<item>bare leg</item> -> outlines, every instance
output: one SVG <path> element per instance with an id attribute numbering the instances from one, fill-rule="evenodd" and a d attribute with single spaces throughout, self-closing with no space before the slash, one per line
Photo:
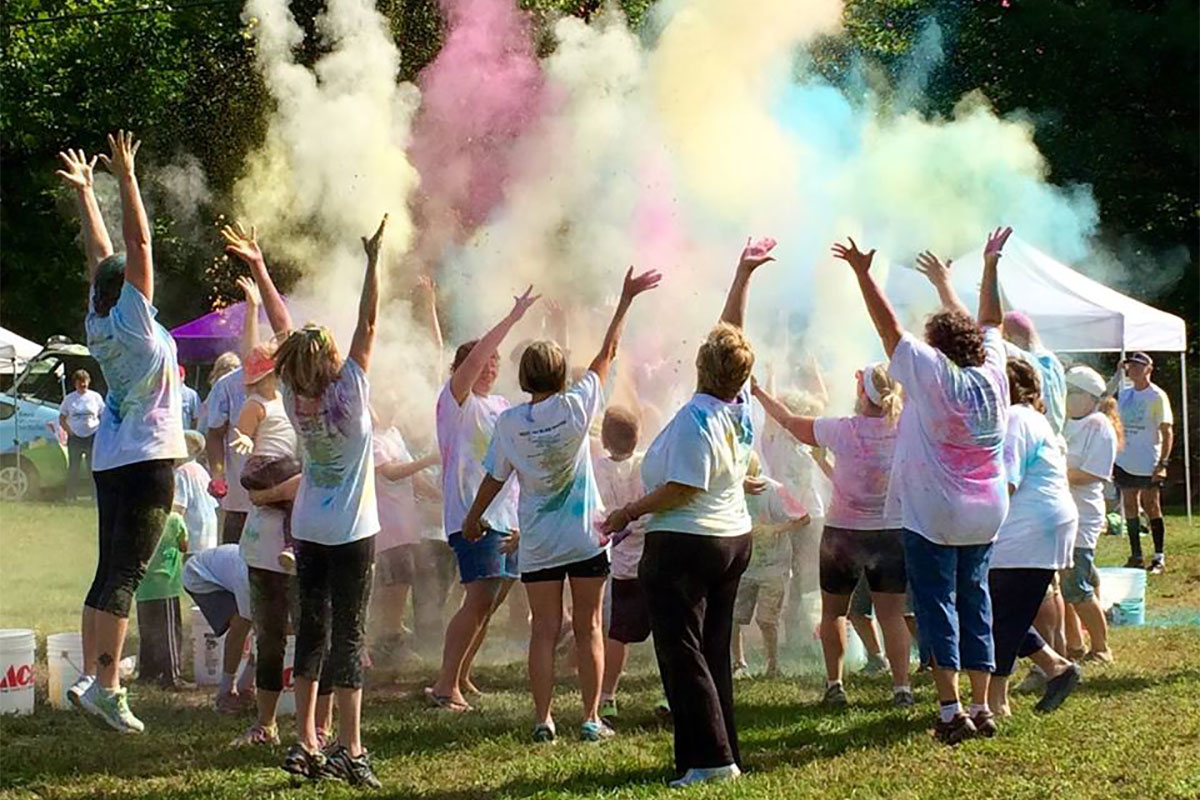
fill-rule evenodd
<path id="1" fill-rule="evenodd" d="M 845 616 L 849 605 L 851 594 L 837 595 L 822 591 L 822 613 L 820 625 L 820 635 L 826 668 L 827 681 L 834 682 L 841 681 L 843 677 L 843 668 L 846 639 Z"/>
<path id="2" fill-rule="evenodd" d="M 968 670 L 968 676 L 971 687 L 972 697 L 972 704 L 981 705 L 988 703 L 988 695 L 990 683 L 992 677 L 989 672 L 974 670 Z"/>
<path id="3" fill-rule="evenodd" d="M 84 662 L 84 672 L 91 675 L 96 675 L 99 654 L 97 642 L 96 619 L 99 611 L 84 605 L 81 617 L 81 633 Z"/>
<path id="4" fill-rule="evenodd" d="M 500 580 L 480 580 L 467 585 L 462 604 L 449 623 L 446 631 L 441 669 L 432 690 L 436 695 L 449 698 L 452 703 L 467 705 L 462 693 L 460 683 L 461 676 L 469 669 L 466 658 L 473 645 L 477 651 L 476 637 L 480 635 L 495 604 L 496 595 L 500 588 Z"/>
<path id="5" fill-rule="evenodd" d="M 259 690 L 256 697 L 257 715 L 257 724 L 264 728 L 269 728 L 276 724 L 276 719 L 277 709 L 280 692 Z"/>
<path id="6" fill-rule="evenodd" d="M 1064 628 L 1066 649 L 1065 653 L 1070 656 L 1085 651 L 1085 645 L 1082 629 L 1075 605 L 1067 603 L 1064 609 Z"/>
<path id="7" fill-rule="evenodd" d="M 333 721 L 334 693 L 327 694 L 318 694 L 315 715 L 317 729 L 327 733 L 333 730 Z"/>
<path id="8" fill-rule="evenodd" d="M 604 659 L 604 675 L 601 690 L 602 696 L 608 697 L 615 696 L 628 656 L 628 645 L 610 638 L 606 640 Z"/>
<path id="9" fill-rule="evenodd" d="M 1090 650 L 1097 652 L 1108 652 L 1107 631 L 1107 621 L 1097 599 L 1093 596 L 1082 603 L 1071 606 L 1090 638 Z"/>
<path id="10" fill-rule="evenodd" d="M 472 673 L 475 660 L 490 627 L 490 623 L 496 612 L 505 601 L 514 585 L 515 581 L 511 580 L 502 580 L 499 585 L 491 608 L 481 627 L 472 641 L 464 659 L 462 668 L 459 675 L 459 683 L 461 691 L 477 694 L 483 694 L 474 683 Z M 523 591 L 519 593 L 524 595 Z"/>
<path id="11" fill-rule="evenodd" d="M 339 711 L 338 720 L 338 741 L 348 749 L 352 757 L 356 757 L 362 754 L 363 750 L 361 739 L 361 712 L 362 692 L 361 688 L 340 688 L 335 688 L 334 694 L 337 698 Z"/>
<path id="12" fill-rule="evenodd" d="M 317 692 L 318 687 L 317 682 L 309 678 L 296 676 L 295 681 L 296 714 L 298 726 L 299 742 L 311 753 L 317 752 L 321 748 L 317 735 L 316 714 Z"/>
<path id="13" fill-rule="evenodd" d="M 743 625 L 735 624 L 735 629 L 731 644 L 733 661 L 735 665 L 744 665 L 747 663 L 745 659 Z"/>
<path id="14" fill-rule="evenodd" d="M 531 633 L 528 655 L 528 669 L 534 704 L 535 725 L 550 724 L 554 679 L 555 648 L 562 623 L 562 580 L 524 584 L 532 613 Z"/>
<path id="15" fill-rule="evenodd" d="M 1048 679 L 1052 679 L 1060 675 L 1072 666 L 1072 663 L 1047 646 L 1030 656 L 1031 660 L 1040 667 Z"/>
<path id="16" fill-rule="evenodd" d="M 775 677 L 779 675 L 778 652 L 778 626 L 774 624 L 765 624 L 760 621 L 758 625 L 762 635 L 766 657 L 766 676 Z"/>
<path id="17" fill-rule="evenodd" d="M 119 617 L 107 612 L 93 609 L 93 628 L 95 645 L 97 652 L 97 680 L 100 687 L 112 690 L 119 688 L 119 665 L 128 626 L 128 619 Z"/>
<path id="18" fill-rule="evenodd" d="M 252 622 L 248 619 L 235 615 L 231 619 L 226 633 L 223 654 L 223 670 L 226 675 L 237 675 L 245 650 L 247 636 L 252 629 Z"/>
<path id="19" fill-rule="evenodd" d="M 1007 717 L 1011 716 L 1008 691 L 1009 676 L 992 675 L 989 683 L 988 694 L 988 704 L 993 714 L 999 717 Z"/>
<path id="20" fill-rule="evenodd" d="M 959 673 L 955 670 L 941 668 L 935 666 L 932 673 L 940 704 L 956 703 L 960 702 L 960 697 L 958 681 Z"/>
<path id="21" fill-rule="evenodd" d="M 604 670 L 603 600 L 607 578 L 570 578 L 572 604 L 572 621 L 577 657 L 577 666 L 580 684 L 585 722 L 599 722 L 599 714 L 601 678 Z"/>
<path id="22" fill-rule="evenodd" d="M 904 614 L 906 595 L 902 593 L 881 593 L 872 592 L 871 596 L 882 631 L 888 659 L 892 673 L 894 687 L 908 686 L 910 682 L 909 671 L 910 637 Z"/>
<path id="23" fill-rule="evenodd" d="M 881 647 L 877 633 L 871 617 L 853 614 L 847 617 L 863 644 L 868 656 L 881 657 Z"/>

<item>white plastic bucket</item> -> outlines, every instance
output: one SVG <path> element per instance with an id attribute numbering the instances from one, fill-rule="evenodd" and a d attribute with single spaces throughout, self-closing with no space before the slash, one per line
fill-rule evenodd
<path id="1" fill-rule="evenodd" d="M 294 672 L 293 667 L 295 655 L 295 635 L 287 635 L 284 656 L 283 689 L 280 695 L 277 707 L 277 716 L 294 716 L 296 707 Z"/>
<path id="2" fill-rule="evenodd" d="M 195 683 L 199 686 L 214 686 L 219 684 L 222 672 L 224 636 L 216 636 L 198 606 L 192 606 L 191 611 L 191 626 L 193 645 L 193 675 Z"/>
<path id="3" fill-rule="evenodd" d="M 7 714 L 29 715 L 33 713 L 35 701 L 35 673 L 36 639 L 33 631 L 26 629 L 0 629 L 0 713 Z"/>
<path id="4" fill-rule="evenodd" d="M 1099 603 L 1113 626 L 1139 626 L 1145 623 L 1145 607 L 1146 571 L 1142 569 L 1124 568 L 1098 568 L 1100 582 Z"/>
<path id="5" fill-rule="evenodd" d="M 49 680 L 48 700 L 53 708 L 64 709 L 71 707 L 66 692 L 78 679 L 83 674 L 84 658 L 81 633 L 76 632 L 52 634 L 47 637 L 46 651 Z"/>

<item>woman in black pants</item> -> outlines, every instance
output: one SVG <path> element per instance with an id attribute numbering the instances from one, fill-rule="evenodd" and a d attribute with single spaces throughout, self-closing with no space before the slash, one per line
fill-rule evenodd
<path id="1" fill-rule="evenodd" d="M 1035 708 L 1044 712 L 1056 709 L 1078 684 L 1080 669 L 1047 646 L 1032 624 L 1055 572 L 1070 565 L 1078 520 L 1078 516 L 1068 485 L 1065 446 L 1044 416 L 1038 372 L 1026 361 L 1014 359 L 1007 362 L 1010 403 L 1004 449 L 1005 474 L 1011 496 L 1009 512 L 998 533 L 992 553 L 988 577 L 993 617 L 992 630 L 996 665 L 990 677 L 987 706 L 970 710 L 976 731 L 989 737 L 997 731 L 993 717 L 1010 715 L 1007 684 L 1018 657 L 1030 657 L 1049 677 L 1044 695 Z"/>
<path id="2" fill-rule="evenodd" d="M 738 777 L 741 773 L 734 714 L 730 651 L 734 603 L 741 576 L 749 562 L 751 522 L 743 491 L 753 439 L 748 388 L 755 353 L 742 329 L 748 283 L 754 270 L 769 260 L 774 240 L 763 240 L 745 247 L 719 324 L 710 333 L 697 355 L 698 386 L 695 395 L 663 430 L 646 453 L 641 473 L 649 494 L 610 514 L 602 527 L 609 532 L 622 531 L 642 515 L 649 515 L 639 577 L 646 593 L 661 676 L 674 719 L 676 779 L 673 786 Z"/>

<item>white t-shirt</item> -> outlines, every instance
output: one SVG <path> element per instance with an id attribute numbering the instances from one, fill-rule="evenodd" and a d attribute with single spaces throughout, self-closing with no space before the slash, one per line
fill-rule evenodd
<path id="1" fill-rule="evenodd" d="M 603 506 L 611 512 L 645 495 L 641 477 L 642 453 L 636 453 L 621 461 L 616 461 L 604 453 L 598 443 L 594 450 L 593 471 Z M 642 518 L 630 524 L 628 535 L 612 545 L 610 551 L 612 576 L 616 579 L 626 580 L 638 578 L 638 569 L 644 548 L 645 523 Z"/>
<path id="2" fill-rule="evenodd" d="M 206 491 L 211 478 L 206 469 L 195 461 L 188 461 L 175 468 L 174 477 L 174 506 L 183 508 L 182 515 L 187 526 L 189 541 L 189 553 L 194 554 L 216 547 L 218 543 L 217 501 Z"/>
<path id="3" fill-rule="evenodd" d="M 448 381 L 437 400 L 436 419 L 438 443 L 442 461 L 443 497 L 443 528 L 448 535 L 461 532 L 463 521 L 486 473 L 483 465 L 498 417 L 509 405 L 506 399 L 498 395 L 482 397 L 470 392 L 461 406 L 456 402 Z M 517 507 L 518 499 L 517 480 L 508 482 L 483 515 L 484 521 L 490 529 L 505 532 L 519 529 Z"/>
<path id="4" fill-rule="evenodd" d="M 1003 454 L 1009 397 L 1002 337 L 998 329 L 989 327 L 984 333 L 985 363 L 979 367 L 961 368 L 936 349 L 905 332 L 890 359 L 889 373 L 903 385 L 907 399 L 899 423 L 886 513 L 893 517 L 898 507 L 903 526 L 938 544 L 957 546 L 992 542 L 1008 510 L 1008 495 L 1004 479 Z"/>
<path id="5" fill-rule="evenodd" d="M 284 524 L 286 511 L 275 506 L 253 506 L 248 514 L 239 542 L 241 557 L 249 567 L 279 573 L 285 572 L 278 559 L 285 545 Z"/>
<path id="6" fill-rule="evenodd" d="M 1117 438 L 1112 423 L 1104 413 L 1094 412 L 1086 417 L 1067 420 L 1064 430 L 1068 450 L 1067 463 L 1069 468 L 1080 470 L 1102 479 L 1070 487 L 1079 516 L 1078 531 L 1074 547 L 1094 549 L 1106 525 L 1106 506 L 1104 498 L 1104 482 L 1111 478 L 1112 467 L 1117 453 Z"/>
<path id="7" fill-rule="evenodd" d="M 187 458 L 187 450 L 183 434 L 181 395 L 176 346 L 169 333 L 155 319 L 158 311 L 132 283 L 124 282 L 118 301 L 104 317 L 97 315 L 94 309 L 94 295 L 90 295 L 89 309 L 85 322 L 89 350 L 101 366 L 107 385 L 107 395 L 93 447 L 93 470 L 98 472 L 145 461 Z"/>
<path id="8" fill-rule="evenodd" d="M 1131 475 L 1151 476 L 1162 455 L 1162 439 L 1160 425 L 1173 423 L 1173 416 L 1169 399 L 1164 391 L 1155 384 L 1151 384 L 1145 389 L 1140 391 L 1132 387 L 1123 388 L 1117 395 L 1118 407 L 1124 430 L 1125 442 L 1123 448 L 1116 458 L 1116 465 Z"/>
<path id="9" fill-rule="evenodd" d="M 493 478 L 504 482 L 515 472 L 520 491 L 518 508 L 520 536 L 518 560 L 522 574 L 550 569 L 593 558 L 604 551 L 593 525 L 603 508 L 592 470 L 589 427 L 604 405 L 603 385 L 598 375 L 589 370 L 579 381 L 565 391 L 535 404 L 525 403 L 508 409 L 499 415 L 483 467 Z"/>
<path id="10" fill-rule="evenodd" d="M 252 619 L 247 563 L 242 558 L 237 544 L 225 544 L 205 551 L 190 558 L 185 565 L 183 573 L 183 587 L 193 595 L 224 591 L 232 593 L 236 600 L 238 615 L 246 619 Z"/>
<path id="11" fill-rule="evenodd" d="M 854 416 L 837 418 L 823 417 L 814 420 L 814 437 L 820 446 L 829 449 L 834 455 L 833 495 L 826 517 L 826 525 L 852 530 L 884 530 L 902 527 L 899 515 L 887 516 L 885 509 L 898 428 L 883 417 Z"/>
<path id="12" fill-rule="evenodd" d="M 417 512 L 412 478 L 393 481 L 376 472 L 376 484 L 380 529 L 376 544 L 376 552 L 382 552 L 398 546 L 417 543 L 421 538 L 419 534 L 420 524 Z M 410 462 L 414 460 L 399 430 L 393 426 L 383 431 L 376 430 L 373 435 L 373 465 L 377 471 L 381 466 L 397 461 Z"/>
<path id="13" fill-rule="evenodd" d="M 748 389 L 744 388 L 732 403 L 697 392 L 676 414 L 650 446 L 642 463 L 642 480 L 648 492 L 672 482 L 701 489 L 686 504 L 648 516 L 646 532 L 662 531 L 729 537 L 748 533 L 752 526 L 743 488 L 754 440 Z"/>
<path id="14" fill-rule="evenodd" d="M 228 487 L 227 494 L 220 501 L 220 507 L 227 511 L 247 513 L 252 507 L 248 492 L 241 484 L 241 473 L 247 458 L 235 452 L 231 445 L 234 436 L 233 429 L 236 425 L 246 398 L 242 369 L 238 368 L 222 377 L 214 384 L 206 401 L 207 409 L 206 427 L 211 430 L 228 425 L 224 450 L 225 477 Z"/>
<path id="15" fill-rule="evenodd" d="M 1053 352 L 1040 348 L 1030 351 L 1025 351 L 1014 344 L 1006 341 L 1005 346 L 1007 358 L 1018 358 L 1025 361 L 1037 369 L 1039 374 L 1043 401 L 1046 408 L 1045 415 L 1055 433 L 1060 436 L 1063 432 L 1066 418 L 1066 407 L 1065 402 L 1067 389 L 1064 369 L 1059 359 Z"/>
<path id="16" fill-rule="evenodd" d="M 98 393 L 89 389 L 81 393 L 77 391 L 70 393 L 60 406 L 60 413 L 66 416 L 68 432 L 77 437 L 86 438 L 95 434 L 100 424 L 100 417 L 105 405 L 104 398 Z"/>
<path id="17" fill-rule="evenodd" d="M 789 432 L 767 417 L 766 413 L 757 399 L 752 399 L 751 407 L 756 433 L 756 447 L 762 459 L 763 472 L 781 483 L 785 502 L 793 508 L 802 508 L 804 512 L 814 517 L 823 518 L 827 513 L 827 501 L 832 489 L 808 446 L 800 442 Z"/>
<path id="18" fill-rule="evenodd" d="M 298 435 L 302 454 L 303 472 L 293 506 L 292 535 L 294 539 L 326 545 L 343 545 L 374 535 L 380 531 L 372 456 L 372 422 L 369 410 L 369 383 L 361 367 L 353 358 L 346 358 L 337 377 L 326 389 L 322 397 L 314 400 L 298 399 L 287 386 L 282 387 L 284 406 Z"/>
<path id="19" fill-rule="evenodd" d="M 1071 565 L 1078 515 L 1068 484 L 1066 456 L 1061 438 L 1044 415 L 1027 405 L 1016 405 L 1009 408 L 1004 457 L 1007 484 L 1014 488 L 1007 516 L 999 530 L 991 558 L 991 568 L 1012 568 L 1061 569 Z"/>

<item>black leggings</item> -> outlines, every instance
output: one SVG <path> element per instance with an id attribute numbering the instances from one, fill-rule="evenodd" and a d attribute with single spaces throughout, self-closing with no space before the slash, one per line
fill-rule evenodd
<path id="1" fill-rule="evenodd" d="M 128 618 L 134 594 L 144 575 L 146 567 L 157 546 L 173 503 L 174 483 L 173 460 L 156 460 L 142 462 L 93 473 L 97 496 L 99 539 L 99 558 L 94 579 L 84 602 L 85 606 L 123 618 Z"/>
<path id="2" fill-rule="evenodd" d="M 751 555 L 751 536 L 720 537 L 668 532 L 647 533 L 639 573 L 649 609 L 655 649 L 666 696 L 673 713 L 676 770 L 681 774 L 692 768 L 711 768 L 741 763 L 734 717 L 732 668 L 730 653 L 734 608 L 738 587 Z"/>
<path id="3" fill-rule="evenodd" d="M 374 567 L 374 537 L 370 536 L 347 544 L 332 546 L 297 540 L 295 546 L 300 611 L 296 646 L 295 675 L 317 681 L 326 671 L 332 687 L 357 689 L 362 687 L 362 659 L 365 643 L 366 618 Z M 329 644 L 327 664 L 323 651 L 327 639 Z"/>
<path id="4" fill-rule="evenodd" d="M 257 652 L 256 667 L 256 684 L 259 689 L 271 692 L 280 692 L 284 689 L 285 654 L 289 620 L 298 619 L 298 601 L 295 578 L 285 573 L 249 567 L 251 607 Z M 333 686 L 326 680 L 322 679 L 318 694 L 325 695 L 331 693 Z"/>
<path id="5" fill-rule="evenodd" d="M 996 666 L 992 673 L 1005 678 L 1014 672 L 1017 659 L 1027 657 L 1041 650 L 1047 644 L 1034 627 L 1033 623 L 1055 573 L 1054 569 L 1010 568 L 993 568 L 988 573 L 989 592 L 991 596 L 993 620 L 992 629 Z"/>

